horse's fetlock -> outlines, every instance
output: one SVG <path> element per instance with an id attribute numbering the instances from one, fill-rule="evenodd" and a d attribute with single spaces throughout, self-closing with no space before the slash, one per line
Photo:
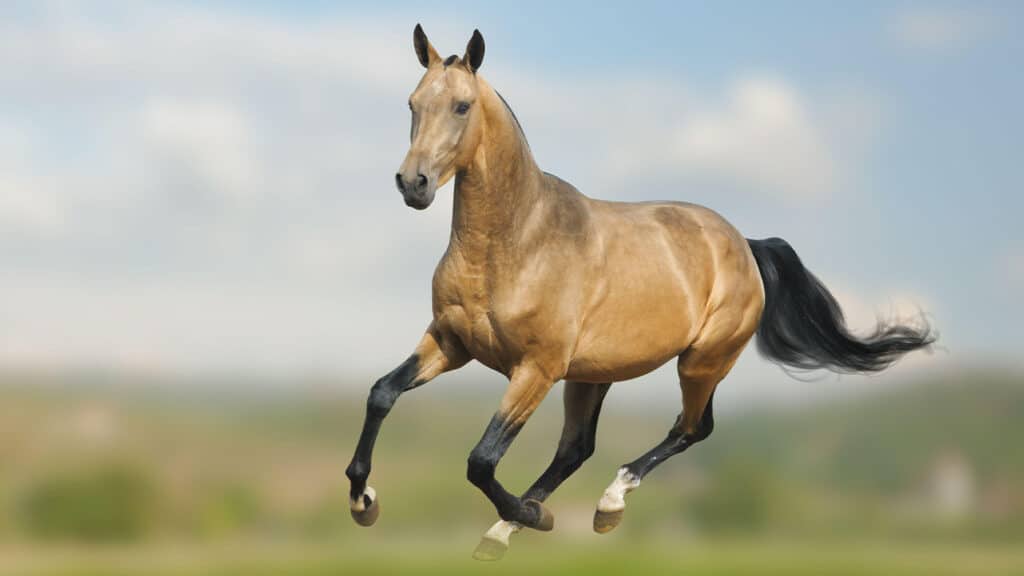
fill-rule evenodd
<path id="1" fill-rule="evenodd" d="M 367 464 L 360 462 L 352 462 L 346 469 L 345 473 L 347 478 L 351 481 L 364 481 L 369 476 L 370 468 Z"/>

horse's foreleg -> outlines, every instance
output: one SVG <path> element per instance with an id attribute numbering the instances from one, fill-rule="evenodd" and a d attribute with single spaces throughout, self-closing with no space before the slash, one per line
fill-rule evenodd
<path id="1" fill-rule="evenodd" d="M 382 423 L 400 395 L 429 381 L 442 373 L 463 366 L 468 360 L 463 351 L 452 346 L 441 346 L 439 335 L 432 330 L 426 333 L 413 354 L 398 367 L 377 381 L 371 389 L 368 399 L 363 427 L 354 456 L 346 471 L 346 475 L 350 480 L 350 505 L 352 516 L 359 525 L 370 526 L 375 522 L 379 513 L 378 499 L 374 490 L 365 484 L 371 469 L 372 451 Z"/>
<path id="2" fill-rule="evenodd" d="M 512 495 L 495 479 L 495 471 L 498 463 L 525 423 L 553 385 L 553 379 L 535 368 L 523 366 L 514 371 L 508 388 L 497 413 L 493 417 L 481 439 L 472 451 L 468 459 L 467 478 L 482 491 L 494 505 L 500 517 L 509 524 L 505 526 L 512 532 L 521 525 L 541 530 L 550 530 L 553 526 L 553 516 L 536 500 L 525 500 Z M 501 538 L 495 539 L 495 534 L 487 533 L 474 555 L 478 559 L 498 559 L 507 547 L 508 530 Z"/>
<path id="3" fill-rule="evenodd" d="M 592 384 L 576 382 L 566 382 L 563 395 L 564 405 L 564 423 L 562 433 L 555 456 L 546 470 L 521 498 L 525 501 L 532 500 L 543 502 L 565 480 L 581 466 L 594 452 L 597 422 L 603 400 L 611 384 Z M 482 541 L 476 555 L 484 559 L 498 559 L 508 547 L 508 538 L 522 527 L 516 522 L 500 520 L 489 529 Z"/>

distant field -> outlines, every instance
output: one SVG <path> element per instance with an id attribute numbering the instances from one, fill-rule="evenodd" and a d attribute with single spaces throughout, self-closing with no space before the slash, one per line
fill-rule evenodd
<path id="1" fill-rule="evenodd" d="M 884 543 L 818 543 L 746 541 L 711 541 L 680 544 L 623 542 L 610 538 L 588 537 L 586 542 L 552 544 L 544 535 L 521 534 L 504 560 L 490 565 L 471 560 L 472 537 L 460 534 L 442 542 L 374 544 L 369 536 L 345 544 L 291 545 L 277 543 L 266 546 L 248 544 L 201 547 L 158 546 L 117 550 L 32 549 L 0 550 L 0 576 L 257 576 L 285 574 L 299 576 L 402 574 L 581 575 L 663 574 L 820 576 L 825 575 L 884 575 L 888 576 L 1001 575 L 1024 574 L 1024 549 L 1018 546 L 982 546 L 892 545 Z"/>
<path id="2" fill-rule="evenodd" d="M 493 507 L 465 478 L 466 456 L 489 418 L 492 403 L 477 397 L 449 397 L 428 390 L 395 409 L 379 441 L 371 481 L 381 496 L 382 518 L 370 531 L 356 527 L 349 518 L 344 470 L 362 420 L 363 398 L 322 391 L 245 391 L 139 383 L 38 383 L 0 376 L 0 576 L 208 576 L 430 574 L 546 574 L 855 575 L 1024 575 L 1024 454 L 1007 443 L 1024 432 L 1024 377 L 1017 375 L 956 374 L 874 396 L 799 409 L 723 415 L 713 438 L 654 472 L 630 497 L 627 518 L 615 533 L 598 537 L 589 528 L 595 503 L 618 466 L 661 438 L 675 406 L 609 410 L 602 417 L 597 454 L 548 501 L 557 521 L 553 534 L 518 534 L 506 559 L 488 566 L 470 559 L 480 534 L 495 520 Z M 561 425 L 560 403 L 548 402 L 525 430 L 497 471 L 512 491 L 528 486 L 551 458 Z"/>

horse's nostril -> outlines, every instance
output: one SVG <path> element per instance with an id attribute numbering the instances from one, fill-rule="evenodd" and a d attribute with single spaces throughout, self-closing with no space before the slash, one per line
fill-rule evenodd
<path id="1" fill-rule="evenodd" d="M 427 184 L 427 179 L 424 175 L 420 174 L 418 174 L 417 179 L 417 187 L 422 188 L 426 186 Z"/>
<path id="2" fill-rule="evenodd" d="M 400 173 L 396 173 L 395 178 L 396 184 L 399 190 L 403 192 L 404 192 L 404 188 L 403 181 L 402 177 Z"/>

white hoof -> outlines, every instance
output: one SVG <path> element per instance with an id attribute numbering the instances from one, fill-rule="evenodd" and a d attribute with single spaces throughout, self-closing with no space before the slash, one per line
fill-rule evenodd
<path id="1" fill-rule="evenodd" d="M 594 530 L 599 533 L 606 533 L 612 530 L 620 523 L 624 513 L 625 505 L 624 496 L 640 485 L 640 479 L 625 468 L 621 468 L 618 472 L 616 478 L 606 490 L 599 501 L 594 519 Z"/>
<path id="2" fill-rule="evenodd" d="M 376 521 L 379 516 L 379 502 L 376 493 L 372 487 L 367 486 L 362 494 L 358 497 L 354 499 L 350 499 L 350 511 L 353 518 L 357 524 L 367 527 L 372 526 Z"/>
<path id="3" fill-rule="evenodd" d="M 509 546 L 509 540 L 511 535 L 521 530 L 522 527 L 518 523 L 501 520 L 496 523 L 484 534 L 473 555 L 474 559 L 485 561 L 495 561 L 499 560 L 503 557 Z"/>

